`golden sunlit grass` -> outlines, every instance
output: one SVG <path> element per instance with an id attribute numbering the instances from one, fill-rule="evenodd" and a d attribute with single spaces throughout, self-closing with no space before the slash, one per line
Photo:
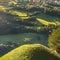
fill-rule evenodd
<path id="1" fill-rule="evenodd" d="M 8 3 L 10 4 L 8 5 L 13 5 L 11 4 L 17 5 L 17 1 L 15 2 L 16 1 L 12 1 Z"/>
<path id="2" fill-rule="evenodd" d="M 27 44 L 29 45 L 24 45 L 13 50 L 7 54 L 0 58 L 0 60 L 38 60 L 36 59 L 41 60 L 59 60 L 60 58 L 56 55 L 54 54 L 56 53 L 52 53 L 50 49 L 40 44 Z"/>
<path id="3" fill-rule="evenodd" d="M 12 15 L 16 15 L 23 19 L 26 17 L 26 18 L 30 17 L 25 13 L 17 11 L 11 9 L 10 11 L 9 8 L 3 7 L 5 6 L 0 6 L 0 11 L 12 14 Z"/>
<path id="4" fill-rule="evenodd" d="M 12 10 L 9 12 L 14 15 L 23 16 L 23 17 L 28 15 L 25 13 L 20 12 Z"/>
<path id="5" fill-rule="evenodd" d="M 7 9 L 2 6 L 0 6 L 0 11 L 1 11 L 5 12 L 6 10 L 4 9 Z"/>
<path id="6" fill-rule="evenodd" d="M 51 22 L 38 18 L 36 18 L 37 20 L 38 21 L 44 25 L 49 26 L 47 25 L 52 24 L 56 26 L 56 23 L 55 22 Z"/>

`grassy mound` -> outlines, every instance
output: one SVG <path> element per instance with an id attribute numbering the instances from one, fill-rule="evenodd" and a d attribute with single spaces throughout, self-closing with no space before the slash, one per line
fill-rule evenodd
<path id="1" fill-rule="evenodd" d="M 30 44 L 28 45 L 24 45 L 20 47 L 19 47 L 5 55 L 6 56 L 1 57 L 0 60 L 60 60 L 59 58 L 52 53 L 50 52 L 52 51 L 48 50 L 50 49 L 40 44 Z"/>

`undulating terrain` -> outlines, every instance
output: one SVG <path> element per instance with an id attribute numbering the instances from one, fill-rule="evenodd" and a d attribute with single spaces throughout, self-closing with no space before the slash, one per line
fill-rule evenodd
<path id="1" fill-rule="evenodd" d="M 49 37 L 52 33 L 55 30 L 60 28 L 60 5 L 55 2 L 55 0 L 54 0 L 51 2 L 52 1 L 48 0 L 48 2 L 44 2 L 46 1 L 44 0 L 40 0 L 38 3 L 38 0 L 36 0 L 34 3 L 33 0 L 30 3 L 29 0 L 28 1 L 12 0 L 2 0 L 2 1 L 0 0 L 0 56 L 1 56 L 0 60 L 45 60 L 43 59 L 48 60 L 60 60 L 60 53 L 57 53 L 56 50 L 51 49 L 49 45 L 49 39 L 50 41 Z M 60 48 L 60 42 L 59 40 L 57 45 L 59 46 L 59 50 Z M 57 40 L 60 38 L 60 34 Z M 56 35 L 55 33 L 54 37 Z M 54 43 L 55 45 L 57 44 L 55 43 Z M 50 1 L 50 4 L 49 2 Z M 29 45 L 26 45 L 27 44 Z M 21 46 L 22 45 L 24 46 Z"/>

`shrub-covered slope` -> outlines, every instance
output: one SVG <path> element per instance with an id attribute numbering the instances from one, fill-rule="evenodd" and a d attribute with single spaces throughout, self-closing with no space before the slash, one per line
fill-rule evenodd
<path id="1" fill-rule="evenodd" d="M 0 58 L 0 60 L 60 60 L 60 58 L 59 58 L 55 55 L 52 53 L 50 52 L 52 51 L 48 50 L 50 49 L 40 44 L 30 44 L 28 45 L 24 45 L 20 47 L 19 47 L 12 51 Z"/>

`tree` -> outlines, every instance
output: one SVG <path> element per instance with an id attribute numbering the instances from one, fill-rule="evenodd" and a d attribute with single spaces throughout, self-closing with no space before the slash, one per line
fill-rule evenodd
<path id="1" fill-rule="evenodd" d="M 57 51 L 60 55 L 60 28 L 56 28 L 58 29 L 53 30 L 52 34 L 49 36 L 48 40 L 50 48 L 53 48 L 51 49 L 56 50 L 56 53 Z"/>

